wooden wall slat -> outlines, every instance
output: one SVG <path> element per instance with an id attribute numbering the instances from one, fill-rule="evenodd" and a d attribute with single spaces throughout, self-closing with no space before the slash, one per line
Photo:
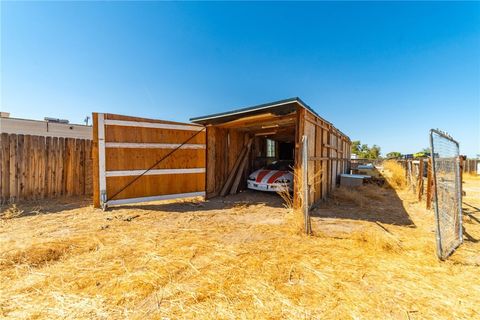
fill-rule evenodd
<path id="1" fill-rule="evenodd" d="M 39 196 L 41 199 L 45 198 L 46 194 L 45 186 L 46 170 L 46 166 L 47 156 L 45 146 L 45 137 L 39 137 L 38 151 L 39 153 Z"/>
<path id="2" fill-rule="evenodd" d="M 206 131 L 207 139 L 206 163 L 206 189 L 207 197 L 211 197 L 215 195 L 216 190 L 215 185 L 215 175 L 216 165 L 215 156 L 216 152 L 215 148 L 216 140 L 216 134 L 215 136 L 216 129 L 213 127 L 207 127 Z"/>
<path id="3" fill-rule="evenodd" d="M 18 178 L 18 195 L 17 195 L 19 200 L 23 199 L 25 195 L 25 188 L 26 178 L 24 169 L 26 165 L 25 163 L 24 152 L 24 135 L 17 135 L 17 162 L 16 167 Z"/>
<path id="4" fill-rule="evenodd" d="M 9 178 L 10 170 L 10 154 L 9 147 L 10 149 L 9 135 L 5 133 L 2 133 L 1 138 L 1 150 L 2 154 L 1 167 L 1 173 L 2 175 L 0 180 L 1 186 L 1 191 L 2 203 L 9 201 L 10 195 L 10 176 Z"/>
<path id="5" fill-rule="evenodd" d="M 28 200 L 57 197 L 63 195 L 88 195 L 92 193 L 92 167 L 91 152 L 92 144 L 91 140 L 24 135 L 2 133 L 0 137 L 0 203 L 14 202 Z M 68 171 L 63 169 L 68 167 Z"/>
<path id="6" fill-rule="evenodd" d="M 60 139 L 59 137 L 59 147 L 58 145 L 59 151 L 59 157 L 58 166 L 57 181 L 59 193 L 61 195 L 66 195 L 65 189 L 64 185 L 65 185 L 64 181 L 65 159 L 65 138 L 61 137 Z"/>
<path id="7" fill-rule="evenodd" d="M 85 140 L 85 164 L 86 162 L 85 171 L 85 194 L 87 195 L 91 195 L 93 190 L 92 173 L 93 168 L 92 165 L 92 141 L 90 140 Z"/>
<path id="8" fill-rule="evenodd" d="M 10 201 L 15 201 L 17 196 L 17 192 L 18 180 L 16 168 L 16 157 L 17 135 L 13 134 L 9 136 L 9 141 L 10 147 L 9 145 L 10 157 L 9 168 L 10 172 L 9 177 L 10 180 L 9 185 L 9 193 Z"/>

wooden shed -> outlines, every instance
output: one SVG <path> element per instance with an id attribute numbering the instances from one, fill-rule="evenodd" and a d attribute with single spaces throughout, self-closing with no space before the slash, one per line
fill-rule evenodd
<path id="1" fill-rule="evenodd" d="M 298 97 L 191 119 L 192 124 L 106 114 L 93 113 L 94 127 L 94 164 L 98 164 L 94 169 L 94 205 L 97 206 L 195 196 L 210 198 L 245 189 L 249 173 L 279 159 L 293 160 L 295 170 L 306 167 L 303 173 L 307 177 L 304 190 L 307 194 L 309 206 L 325 198 L 337 183 L 339 174 L 349 172 L 350 139 L 319 115 Z M 295 185 L 294 202 L 298 205 L 299 186 Z"/>

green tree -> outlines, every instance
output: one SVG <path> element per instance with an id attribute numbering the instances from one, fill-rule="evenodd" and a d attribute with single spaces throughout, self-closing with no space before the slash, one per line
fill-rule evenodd
<path id="1" fill-rule="evenodd" d="M 356 154 L 358 157 L 360 154 L 360 141 L 352 141 L 351 148 L 351 152 L 352 154 Z"/>
<path id="2" fill-rule="evenodd" d="M 378 159 L 380 157 L 380 153 L 381 149 L 379 146 L 374 144 L 370 149 L 367 155 L 367 158 L 370 159 Z"/>
<path id="3" fill-rule="evenodd" d="M 358 141 L 352 141 L 351 150 L 351 154 L 356 154 L 358 158 L 369 159 L 376 159 L 380 157 L 380 153 L 381 149 L 378 145 L 374 145 L 370 148 L 367 144 L 361 144 L 361 142 L 357 140 Z"/>
<path id="4" fill-rule="evenodd" d="M 402 156 L 403 155 L 399 152 L 393 151 L 394 152 L 390 152 L 386 154 L 386 157 L 389 158 L 398 158 Z"/>

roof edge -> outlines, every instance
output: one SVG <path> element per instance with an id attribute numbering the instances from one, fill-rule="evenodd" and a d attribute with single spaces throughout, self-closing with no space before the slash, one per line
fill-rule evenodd
<path id="1" fill-rule="evenodd" d="M 212 114 L 198 117 L 195 117 L 188 119 L 192 122 L 197 122 L 223 117 L 223 116 L 239 114 L 265 109 L 277 106 L 297 102 L 303 107 L 308 109 L 316 114 L 311 108 L 307 105 L 298 97 L 294 97 L 275 101 L 258 105 L 236 109 L 230 111 Z"/>
<path id="2" fill-rule="evenodd" d="M 226 116 L 240 114 L 269 108 L 291 103 L 297 103 L 304 108 L 323 121 L 330 125 L 343 135 L 348 138 L 350 138 L 330 122 L 326 120 L 322 117 L 312 108 L 307 104 L 299 97 L 293 97 L 285 99 L 262 104 L 249 107 L 245 107 L 225 112 L 190 118 L 189 120 L 194 123 L 199 123 L 203 121 L 219 118 Z"/>

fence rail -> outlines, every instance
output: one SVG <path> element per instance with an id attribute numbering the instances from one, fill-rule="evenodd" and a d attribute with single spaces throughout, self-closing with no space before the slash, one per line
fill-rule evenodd
<path id="1" fill-rule="evenodd" d="M 92 144 L 91 140 L 82 139 L 50 137 L 2 133 L 0 137 L 0 203 L 4 203 L 62 196 L 87 195 L 92 194 L 92 161 L 91 150 Z"/>

